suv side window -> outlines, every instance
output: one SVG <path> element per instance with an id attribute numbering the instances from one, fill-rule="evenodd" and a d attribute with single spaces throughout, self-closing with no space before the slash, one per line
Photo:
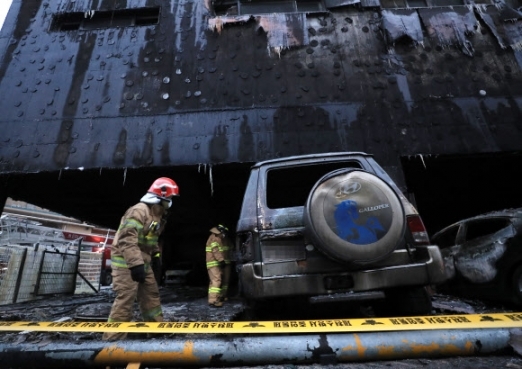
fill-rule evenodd
<path id="1" fill-rule="evenodd" d="M 433 241 L 438 245 L 440 249 L 442 249 L 454 246 L 456 243 L 456 239 L 457 235 L 460 225 L 456 225 L 446 231 L 438 237 L 437 238 L 437 239 Z"/>
<path id="2" fill-rule="evenodd" d="M 477 238 L 490 235 L 495 233 L 506 227 L 510 224 L 509 220 L 505 218 L 491 218 L 487 219 L 483 219 L 472 221 L 467 224 L 466 237 L 466 241 L 473 240 Z"/>
<path id="3" fill-rule="evenodd" d="M 267 181 L 266 196 L 267 206 L 272 209 L 304 206 L 311 190 L 315 184 L 321 177 L 330 172 L 338 169 L 347 168 L 362 168 L 359 162 L 349 161 L 351 162 L 332 162 L 321 164 L 295 166 L 291 166 L 271 169 L 267 171 Z"/>

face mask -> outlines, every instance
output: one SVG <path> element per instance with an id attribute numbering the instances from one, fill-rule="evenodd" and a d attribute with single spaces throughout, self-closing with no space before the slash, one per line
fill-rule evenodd
<path id="1" fill-rule="evenodd" d="M 161 203 L 164 208 L 164 209 L 168 209 L 170 208 L 172 204 L 172 200 L 168 199 L 170 200 L 162 200 Z"/>

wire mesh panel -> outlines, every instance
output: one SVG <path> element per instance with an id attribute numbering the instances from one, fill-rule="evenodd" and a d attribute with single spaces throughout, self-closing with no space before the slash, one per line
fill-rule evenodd
<path id="1" fill-rule="evenodd" d="M 65 293 L 74 293 L 75 287 L 76 275 L 79 255 L 66 253 L 52 252 L 44 249 L 41 270 L 35 290 L 36 295 L 43 295 Z"/>
<path id="2" fill-rule="evenodd" d="M 43 257 L 43 251 L 38 250 L 33 247 L 24 247 L 26 250 L 26 257 L 20 268 L 21 278 L 20 288 L 16 297 L 16 302 L 21 302 L 33 300 L 37 298 L 35 294 L 35 288 L 38 278 Z"/>
<path id="3" fill-rule="evenodd" d="M 17 296 L 22 279 L 21 266 L 23 265 L 26 252 L 26 248 L 15 246 L 0 246 L 0 304 L 8 304 L 17 302 Z"/>
<path id="4" fill-rule="evenodd" d="M 95 293 L 99 291 L 102 260 L 102 253 L 84 252 L 78 253 L 72 249 L 69 253 L 50 249 L 46 247 L 39 248 L 16 245 L 5 245 L 0 247 L 0 305 L 29 301 L 41 298 L 45 295 L 56 294 L 87 293 Z M 79 271 L 87 281 L 77 275 Z"/>
<path id="5" fill-rule="evenodd" d="M 78 266 L 78 270 L 81 274 L 97 291 L 93 290 L 85 280 L 79 276 L 77 277 L 76 282 L 76 287 L 75 294 L 86 293 L 94 293 L 99 291 L 101 270 L 102 264 L 102 258 L 103 254 L 95 252 L 88 252 L 82 251 L 80 254 L 80 260 Z"/>

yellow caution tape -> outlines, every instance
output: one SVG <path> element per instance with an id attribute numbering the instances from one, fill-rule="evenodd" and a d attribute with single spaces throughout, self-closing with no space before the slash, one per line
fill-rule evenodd
<path id="1" fill-rule="evenodd" d="M 254 334 L 267 333 L 308 333 L 331 332 L 358 332 L 452 329 L 503 328 L 522 328 L 522 313 L 496 313 L 488 314 L 451 315 L 382 318 L 333 319 L 274 321 L 206 322 L 45 322 L 12 322 L 6 321 L 0 322 L 0 331 L 68 332 L 117 332 L 140 333 L 176 333 L 183 334 L 188 333 L 195 334 L 222 333 L 241 334 L 250 333 Z"/>

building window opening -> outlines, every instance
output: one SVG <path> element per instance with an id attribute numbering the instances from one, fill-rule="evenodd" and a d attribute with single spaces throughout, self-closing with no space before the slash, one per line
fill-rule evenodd
<path id="1" fill-rule="evenodd" d="M 214 11 L 216 16 L 231 15 L 254 15 L 280 13 L 325 13 L 327 10 L 322 0 L 279 0 L 275 1 L 269 0 L 214 0 L 213 5 Z"/>
<path id="2" fill-rule="evenodd" d="M 146 26 L 158 24 L 160 9 L 159 7 L 149 7 L 145 8 L 127 9 L 109 11 L 92 11 L 55 14 L 52 21 L 50 31 L 88 30 L 129 27 Z"/>
<path id="3" fill-rule="evenodd" d="M 468 6 L 474 4 L 490 4 L 492 0 L 380 0 L 380 4 L 382 8 L 386 9 L 397 8 L 430 8 L 437 7 L 460 6 Z"/>

